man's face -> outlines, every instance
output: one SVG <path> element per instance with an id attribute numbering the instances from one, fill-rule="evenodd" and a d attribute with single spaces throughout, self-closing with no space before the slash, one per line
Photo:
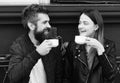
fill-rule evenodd
<path id="1" fill-rule="evenodd" d="M 46 14 L 41 13 L 39 14 L 38 15 L 38 20 L 35 26 L 36 26 L 34 30 L 34 34 L 36 39 L 37 40 L 41 43 L 45 38 L 47 38 L 48 35 L 50 31 L 51 27 L 51 25 L 49 23 L 50 19 L 48 15 Z"/>
<path id="2" fill-rule="evenodd" d="M 37 30 L 39 32 L 43 31 L 44 29 L 51 28 L 51 25 L 49 23 L 50 19 L 48 15 L 43 13 L 39 13 L 38 16 L 38 20 L 36 24 Z"/>

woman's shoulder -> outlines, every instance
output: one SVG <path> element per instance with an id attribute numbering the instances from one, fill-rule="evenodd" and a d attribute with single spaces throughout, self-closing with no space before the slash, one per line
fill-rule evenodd
<path id="1" fill-rule="evenodd" d="M 104 45 L 107 47 L 116 45 L 115 44 L 115 42 L 114 41 L 107 38 L 104 38 Z"/>
<path id="2" fill-rule="evenodd" d="M 72 40 L 68 42 L 68 47 L 71 48 L 76 47 L 77 43 L 76 45 L 75 41 Z"/>
<path id="3" fill-rule="evenodd" d="M 70 40 L 71 41 L 65 41 L 62 46 L 62 48 L 72 50 L 76 47 L 76 43 L 74 41 Z"/>
<path id="4" fill-rule="evenodd" d="M 108 54 L 110 51 L 115 52 L 116 50 L 115 42 L 112 40 L 105 38 L 104 41 L 104 45 L 105 49 L 107 52 Z"/>

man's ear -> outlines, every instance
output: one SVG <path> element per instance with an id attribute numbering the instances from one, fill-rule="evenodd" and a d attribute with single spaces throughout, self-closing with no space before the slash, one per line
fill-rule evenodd
<path id="1" fill-rule="evenodd" d="M 95 26 L 95 31 L 99 29 L 99 27 L 97 23 Z"/>
<path id="2" fill-rule="evenodd" d="M 34 30 L 35 29 L 35 25 L 33 23 L 29 22 L 27 24 L 30 30 Z"/>

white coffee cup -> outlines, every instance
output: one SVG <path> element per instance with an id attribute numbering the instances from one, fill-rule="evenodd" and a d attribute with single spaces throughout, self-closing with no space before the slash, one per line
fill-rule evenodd
<path id="1" fill-rule="evenodd" d="M 75 42 L 78 44 L 85 44 L 86 38 L 85 36 L 75 36 Z"/>
<path id="2" fill-rule="evenodd" d="M 59 44 L 59 40 L 57 39 L 50 39 L 48 40 L 53 43 L 52 44 L 51 46 L 53 47 L 57 47 Z"/>

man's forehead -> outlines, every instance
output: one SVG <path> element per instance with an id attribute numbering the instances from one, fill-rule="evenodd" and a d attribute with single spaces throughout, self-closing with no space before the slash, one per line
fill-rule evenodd
<path id="1" fill-rule="evenodd" d="M 42 13 L 38 13 L 38 19 L 49 19 L 49 18 L 48 14 Z"/>

